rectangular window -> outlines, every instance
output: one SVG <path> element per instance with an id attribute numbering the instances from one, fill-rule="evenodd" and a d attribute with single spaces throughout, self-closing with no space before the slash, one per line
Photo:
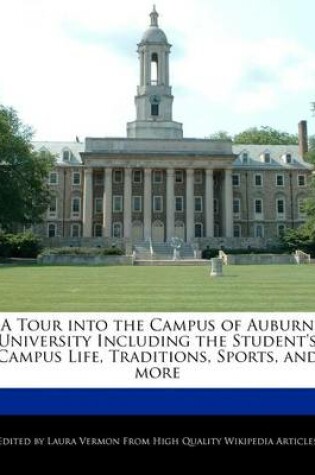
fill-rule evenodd
<path id="1" fill-rule="evenodd" d="M 214 206 L 214 214 L 218 214 L 219 210 L 219 206 L 217 198 L 216 200 L 215 198 L 213 202 Z"/>
<path id="2" fill-rule="evenodd" d="M 175 183 L 183 183 L 183 170 L 175 170 Z"/>
<path id="3" fill-rule="evenodd" d="M 51 197 L 48 211 L 49 215 L 49 217 L 55 217 L 57 214 L 57 197 L 53 196 L 54 197 Z"/>
<path id="4" fill-rule="evenodd" d="M 75 185 L 80 185 L 81 183 L 81 174 L 78 172 L 73 172 L 72 177 L 72 184 Z"/>
<path id="5" fill-rule="evenodd" d="M 233 231 L 233 236 L 236 238 L 240 238 L 241 236 L 241 232 L 240 225 L 236 224 L 235 226 L 234 224 Z"/>
<path id="6" fill-rule="evenodd" d="M 298 199 L 298 214 L 299 218 L 305 218 L 305 200 L 303 198 L 299 198 L 301 199 Z"/>
<path id="7" fill-rule="evenodd" d="M 58 184 L 58 177 L 57 172 L 50 172 L 49 177 L 49 183 L 50 185 L 54 185 Z"/>
<path id="8" fill-rule="evenodd" d="M 142 174 L 141 170 L 133 170 L 133 183 L 141 183 L 142 181 Z"/>
<path id="9" fill-rule="evenodd" d="M 96 197 L 94 201 L 94 210 L 95 214 L 99 214 L 103 213 L 103 199 L 100 197 Z"/>
<path id="10" fill-rule="evenodd" d="M 163 197 L 161 196 L 153 196 L 153 211 L 156 212 L 163 212 Z"/>
<path id="11" fill-rule="evenodd" d="M 233 214 L 238 215 L 240 214 L 240 199 L 234 199 L 233 202 Z"/>
<path id="12" fill-rule="evenodd" d="M 194 183 L 197 184 L 202 184 L 202 170 L 195 170 L 194 177 Z"/>
<path id="13" fill-rule="evenodd" d="M 242 157 L 242 163 L 245 165 L 249 164 L 248 163 L 248 154 L 247 152 L 243 152 Z"/>
<path id="14" fill-rule="evenodd" d="M 232 182 L 234 187 L 239 187 L 240 185 L 240 175 L 238 174 L 233 174 L 232 177 Z"/>
<path id="15" fill-rule="evenodd" d="M 255 213 L 258 214 L 262 214 L 263 210 L 263 204 L 262 199 L 256 199 L 255 202 Z"/>
<path id="16" fill-rule="evenodd" d="M 282 175 L 276 175 L 276 185 L 279 186 L 284 186 L 284 176 Z"/>
<path id="17" fill-rule="evenodd" d="M 142 197 L 140 196 L 133 196 L 132 199 L 132 211 L 135 212 L 141 212 L 142 210 Z"/>
<path id="18" fill-rule="evenodd" d="M 51 222 L 48 226 L 48 237 L 51 238 L 56 237 L 57 233 L 57 228 L 56 224 L 52 223 Z"/>
<path id="19" fill-rule="evenodd" d="M 113 181 L 115 184 L 119 184 L 122 183 L 122 170 L 116 170 L 118 169 L 114 170 L 114 174 Z"/>
<path id="20" fill-rule="evenodd" d="M 202 197 L 199 196 L 195 196 L 194 199 L 194 208 L 195 212 L 202 212 L 202 207 L 203 209 L 202 202 Z"/>
<path id="21" fill-rule="evenodd" d="M 70 151 L 68 150 L 64 150 L 63 153 L 63 161 L 69 161 L 70 159 Z"/>
<path id="22" fill-rule="evenodd" d="M 113 196 L 113 212 L 122 212 L 123 210 L 123 197 L 121 196 Z"/>
<path id="23" fill-rule="evenodd" d="M 183 196 L 176 196 L 175 199 L 175 211 L 178 212 L 183 212 L 184 208 L 183 204 L 184 200 L 183 201 Z"/>
<path id="24" fill-rule="evenodd" d="M 71 211 L 72 217 L 78 217 L 80 214 L 81 202 L 80 198 L 76 197 L 72 199 Z"/>
<path id="25" fill-rule="evenodd" d="M 263 185 L 263 179 L 261 174 L 255 174 L 254 179 L 255 186 L 259 186 L 259 187 Z"/>
<path id="26" fill-rule="evenodd" d="M 151 115 L 154 116 L 158 116 L 159 114 L 159 104 L 151 104 Z"/>
<path id="27" fill-rule="evenodd" d="M 305 175 L 298 175 L 298 186 L 305 186 L 306 182 L 305 179 Z"/>
<path id="28" fill-rule="evenodd" d="M 264 236 L 264 226 L 260 224 L 259 224 L 255 226 L 255 237 L 259 238 L 263 238 Z"/>
<path id="29" fill-rule="evenodd" d="M 265 152 L 267 153 L 264 153 L 263 157 L 264 161 L 266 164 L 270 164 L 271 162 L 271 157 L 269 152 Z"/>
<path id="30" fill-rule="evenodd" d="M 163 181 L 163 177 L 162 170 L 154 170 L 153 175 L 153 183 L 156 184 L 161 184 Z"/>
<path id="31" fill-rule="evenodd" d="M 98 224 L 98 223 L 94 225 L 94 237 L 102 237 L 102 224 Z"/>
<path id="32" fill-rule="evenodd" d="M 277 214 L 283 215 L 285 211 L 285 203 L 283 199 L 278 199 L 277 202 Z"/>

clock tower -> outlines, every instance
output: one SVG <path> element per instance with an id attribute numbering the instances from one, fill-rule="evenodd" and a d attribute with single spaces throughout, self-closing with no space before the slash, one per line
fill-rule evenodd
<path id="1" fill-rule="evenodd" d="M 127 138 L 179 139 L 183 138 L 182 124 L 172 120 L 172 109 L 173 99 L 172 92 L 169 82 L 169 56 L 171 47 L 164 32 L 158 27 L 158 14 L 154 5 L 153 10 L 150 15 L 151 19 L 150 27 L 145 31 L 138 46 L 138 50 L 140 65 L 140 84 L 137 89 L 137 96 L 135 97 L 136 113 L 136 120 L 132 122 L 127 123 Z"/>

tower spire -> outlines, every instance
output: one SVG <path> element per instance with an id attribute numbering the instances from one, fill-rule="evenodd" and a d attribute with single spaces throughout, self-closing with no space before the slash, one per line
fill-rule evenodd
<path id="1" fill-rule="evenodd" d="M 159 27 L 158 26 L 158 18 L 159 14 L 157 13 L 155 3 L 153 6 L 153 9 L 151 13 L 150 12 L 151 22 L 151 26 Z"/>

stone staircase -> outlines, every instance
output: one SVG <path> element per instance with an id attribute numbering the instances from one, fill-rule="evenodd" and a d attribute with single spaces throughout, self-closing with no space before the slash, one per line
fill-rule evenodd
<path id="1" fill-rule="evenodd" d="M 151 264 L 157 265 L 161 264 L 166 261 L 175 264 L 180 262 L 185 263 L 188 265 L 188 261 L 195 261 L 195 256 L 193 248 L 190 244 L 184 243 L 177 253 L 177 259 L 175 260 L 173 259 L 174 255 L 174 250 L 169 242 L 157 242 L 151 243 L 148 241 L 143 241 L 139 242 L 136 242 L 133 247 L 133 261 L 134 265 L 153 265 Z"/>
<path id="2" fill-rule="evenodd" d="M 170 244 L 171 243 L 165 242 L 161 242 L 159 243 L 157 242 L 152 243 L 152 244 L 154 256 L 154 260 L 172 260 L 173 258 L 173 249 Z"/>
<path id="3" fill-rule="evenodd" d="M 133 247 L 134 257 L 135 260 L 151 260 L 152 258 L 150 243 L 149 241 L 140 241 L 135 243 Z"/>

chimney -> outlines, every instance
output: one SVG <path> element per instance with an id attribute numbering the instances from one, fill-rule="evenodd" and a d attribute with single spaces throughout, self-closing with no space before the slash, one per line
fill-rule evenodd
<path id="1" fill-rule="evenodd" d="M 308 151 L 308 140 L 307 125 L 307 121 L 305 120 L 301 120 L 298 124 L 298 131 L 299 151 L 299 155 L 303 158 Z"/>

